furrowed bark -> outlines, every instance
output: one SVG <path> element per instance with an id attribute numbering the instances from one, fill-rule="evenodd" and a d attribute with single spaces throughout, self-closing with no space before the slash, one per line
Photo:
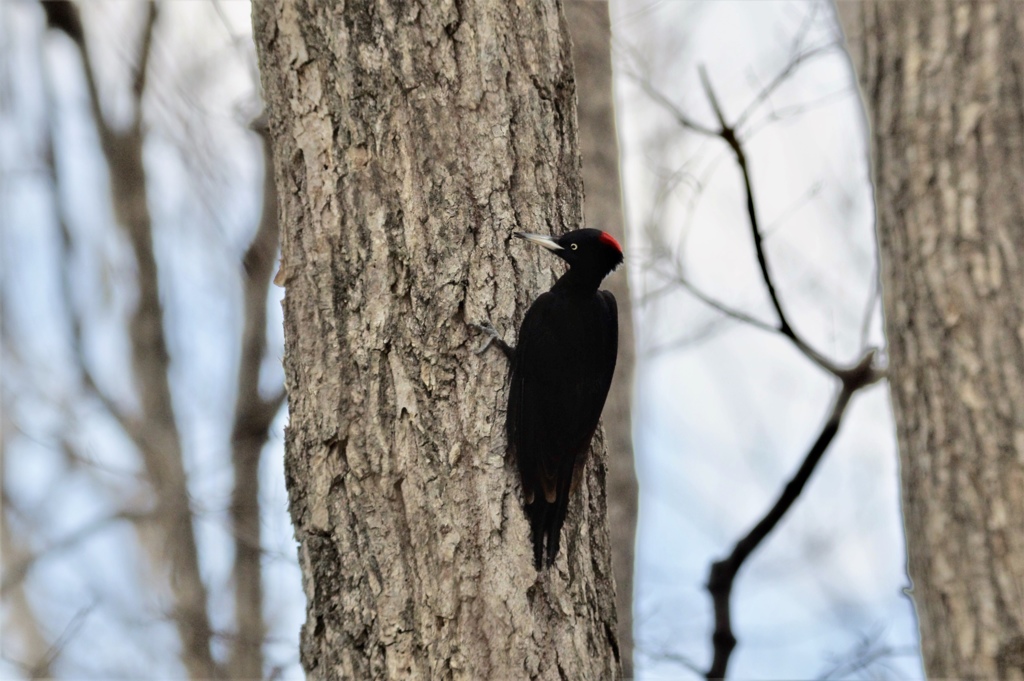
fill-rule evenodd
<path id="1" fill-rule="evenodd" d="M 842 2 L 838 8 L 868 112 L 891 375 L 890 381 L 900 449 L 902 496 L 914 600 L 918 615 L 925 668 L 930 677 L 1024 679 L 1024 443 L 1024 217 L 1024 14 L 1019 3 L 1004 0 L 993 2 Z"/>
<path id="2" fill-rule="evenodd" d="M 529 302 L 552 282 L 552 258 L 510 238 L 512 230 L 559 233 L 582 226 L 573 75 L 565 22 L 557 1 L 516 6 L 497 0 L 417 5 L 359 2 L 336 12 L 323 3 L 282 0 L 254 4 L 254 24 L 270 121 L 281 215 L 286 348 L 285 369 L 291 415 L 286 440 L 286 476 L 309 605 L 301 643 L 302 662 L 311 678 L 616 678 L 620 675 L 604 489 L 605 449 L 599 437 L 564 531 L 563 552 L 552 570 L 536 573 L 514 463 L 506 459 L 503 430 L 508 364 L 498 353 L 473 354 L 480 339 L 466 324 L 488 318 L 510 338 Z"/>

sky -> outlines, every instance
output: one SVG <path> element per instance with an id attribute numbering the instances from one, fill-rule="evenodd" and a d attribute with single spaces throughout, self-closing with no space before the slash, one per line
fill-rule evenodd
<path id="1" fill-rule="evenodd" d="M 727 116 L 736 116 L 788 62 L 798 33 L 805 49 L 836 40 L 831 9 L 806 2 L 630 2 L 613 2 L 616 90 L 628 232 L 627 267 L 633 289 L 638 343 L 633 433 L 641 488 L 635 599 L 638 678 L 691 678 L 710 661 L 711 602 L 703 588 L 710 562 L 725 555 L 771 503 L 821 428 L 836 386 L 782 338 L 723 318 L 680 288 L 663 289 L 678 270 L 711 296 L 769 323 L 775 321 L 754 257 L 737 168 L 722 143 L 681 129 L 638 84 L 643 81 L 704 125 L 715 123 L 697 74 L 702 63 Z M 60 174 L 78 247 L 71 258 L 75 300 L 95 313 L 86 332 L 87 354 L 111 392 L 130 402 L 132 387 L 119 367 L 128 346 L 119 325 L 134 301 L 121 284 L 132 276 L 131 256 L 115 232 L 74 49 L 58 35 L 41 39 L 41 12 L 27 0 L 0 2 L 3 68 L 0 84 L 0 292 L 3 302 L 4 489 L 19 506 L 45 516 L 45 531 L 32 536 L 35 548 L 59 544 L 125 503 L 139 464 L 97 404 L 74 402 L 75 378 L 62 315 L 60 244 L 45 165 L 46 112 L 53 114 Z M 197 526 L 217 624 L 228 624 L 230 558 L 225 510 L 231 483 L 225 419 L 233 398 L 239 315 L 238 261 L 258 216 L 262 169 L 258 142 L 245 126 L 258 110 L 247 2 L 164 3 L 152 67 L 162 86 L 147 102 L 146 166 L 160 192 L 151 198 L 173 356 L 176 403 L 200 512 Z M 794 509 L 741 571 L 734 593 L 735 632 L 740 641 L 729 672 L 736 678 L 815 678 L 857 675 L 839 666 L 865 646 L 895 650 L 862 675 L 920 678 L 915 622 L 908 598 L 894 433 L 885 384 L 858 395 L 839 436 Z M 854 360 L 865 343 L 881 345 L 881 320 L 874 284 L 875 250 L 863 124 L 848 62 L 838 49 L 807 62 L 765 102 L 743 130 L 771 265 L 790 318 L 815 347 L 841 363 Z M 72 676 L 179 676 L 165 595 L 138 578 L 146 563 L 128 526 L 115 524 L 68 545 L 30 571 L 33 603 L 64 647 L 57 669 Z M 283 414 L 264 453 L 261 471 L 265 509 L 267 616 L 272 628 L 267 661 L 285 678 L 301 678 L 296 647 L 304 606 L 282 475 Z M 124 121 L 130 52 L 123 42 L 94 40 L 110 117 Z M 90 2 L 87 30 L 98 36 L 135 35 L 141 14 L 134 3 Z M 68 418 L 90 465 L 69 468 L 54 435 Z M 279 289 L 268 302 L 270 358 L 281 357 Z M 269 392 L 282 373 L 271 360 L 261 377 Z M 17 674 L 11 659 L 0 659 L 0 678 Z"/>

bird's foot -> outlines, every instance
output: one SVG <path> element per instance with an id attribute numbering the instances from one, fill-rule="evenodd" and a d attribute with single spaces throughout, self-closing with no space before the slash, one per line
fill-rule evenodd
<path id="1" fill-rule="evenodd" d="M 470 326 L 489 336 L 482 346 L 475 351 L 475 354 L 483 354 L 492 344 L 496 346 L 510 359 L 513 357 L 513 348 L 504 341 L 499 333 L 489 320 L 484 320 L 478 324 L 471 323 Z"/>

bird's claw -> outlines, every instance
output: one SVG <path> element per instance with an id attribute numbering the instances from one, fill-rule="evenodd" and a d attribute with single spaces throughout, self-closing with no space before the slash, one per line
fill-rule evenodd
<path id="1" fill-rule="evenodd" d="M 469 324 L 489 337 L 486 341 L 475 353 L 479 355 L 485 352 L 492 344 L 499 348 L 508 359 L 512 362 L 514 355 L 514 348 L 505 341 L 489 320 L 484 320 L 478 324 Z"/>
<path id="2" fill-rule="evenodd" d="M 494 343 L 496 339 L 500 339 L 500 334 L 489 320 L 484 320 L 479 323 L 471 323 L 470 326 L 489 336 L 481 347 L 474 351 L 478 355 L 482 354 Z"/>

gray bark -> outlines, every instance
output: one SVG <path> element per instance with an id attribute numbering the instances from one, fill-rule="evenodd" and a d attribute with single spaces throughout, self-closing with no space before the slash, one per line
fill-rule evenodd
<path id="1" fill-rule="evenodd" d="M 615 121 L 611 52 L 611 32 L 608 2 L 602 0 L 570 0 L 564 5 L 572 39 L 578 98 L 579 138 L 585 194 L 584 213 L 586 225 L 608 231 L 627 247 L 619 170 L 619 152 Z M 626 268 L 622 268 L 605 281 L 605 286 L 617 298 L 619 318 L 619 351 L 615 374 L 603 414 L 603 419 L 608 445 L 608 511 L 616 592 L 619 642 L 624 678 L 632 678 L 633 625 L 632 608 L 635 534 L 638 508 L 638 490 L 633 453 L 631 413 L 635 352 L 631 301 Z"/>
<path id="2" fill-rule="evenodd" d="M 582 220 L 574 86 L 566 25 L 557 1 L 517 6 L 498 0 L 417 5 L 363 2 L 330 12 L 323 3 L 279 0 L 254 4 L 254 25 L 271 131 L 281 215 L 286 348 L 285 369 L 291 416 L 286 438 L 286 475 L 309 608 L 301 642 L 302 663 L 312 678 L 618 678 L 619 672 L 604 488 L 605 452 L 600 437 L 570 510 L 560 558 L 552 570 L 536 573 L 514 463 L 506 459 L 503 429 L 508 365 L 498 352 L 474 355 L 479 339 L 466 325 L 488 317 L 510 337 L 530 300 L 552 283 L 552 258 L 509 238 L 512 230 L 559 233 L 577 228 Z"/>
<path id="3" fill-rule="evenodd" d="M 913 595 L 918 614 L 925 668 L 930 677 L 1024 679 L 1024 417 L 1024 191 L 1024 14 L 1019 3 L 1004 0 L 997 2 L 841 2 L 839 10 L 871 122 L 871 144 L 891 371 L 891 387 L 901 458 L 902 493 Z"/>

